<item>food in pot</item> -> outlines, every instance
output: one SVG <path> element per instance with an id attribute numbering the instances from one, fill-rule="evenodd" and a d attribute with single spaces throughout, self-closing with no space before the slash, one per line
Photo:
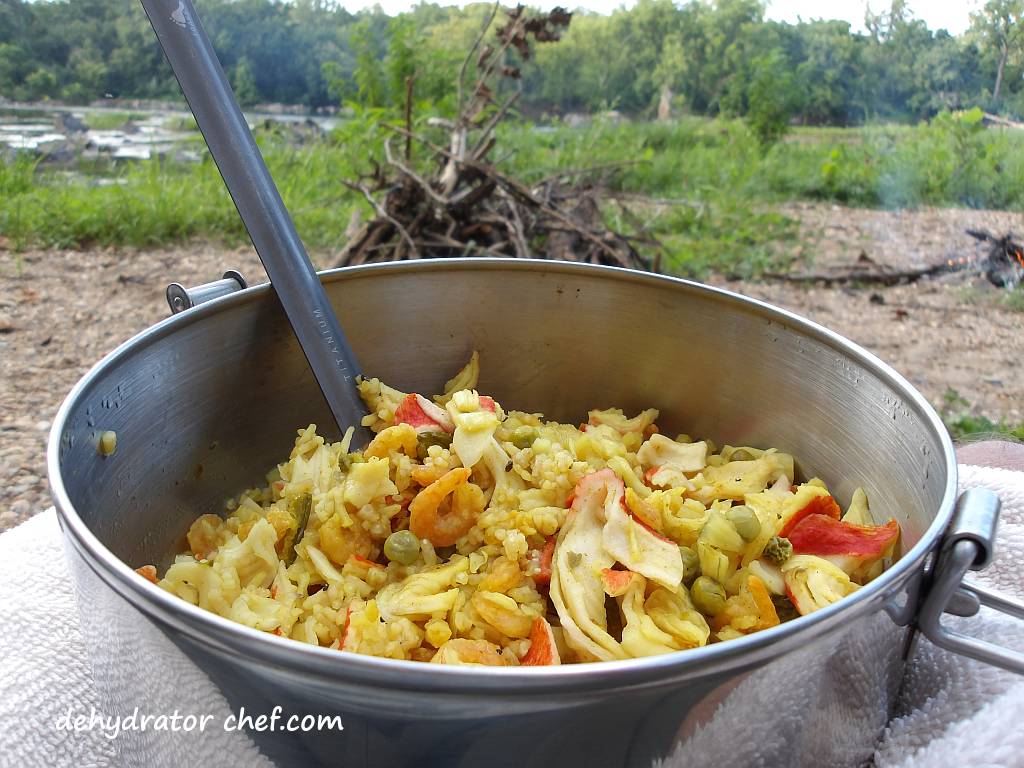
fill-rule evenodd
<path id="1" fill-rule="evenodd" d="M 229 503 L 225 517 L 203 514 L 189 527 L 188 552 L 178 555 L 161 580 L 152 565 L 138 572 L 184 600 L 250 627 L 341 651 L 445 664 L 540 665 L 633 658 L 694 648 L 763 630 L 834 603 L 878 575 L 894 551 L 900 531 L 895 521 L 875 526 L 863 491 L 857 492 L 845 513 L 819 478 L 796 484 L 793 457 L 774 449 L 724 446 L 660 433 L 654 408 L 630 417 L 616 409 L 590 411 L 588 423 L 577 426 L 545 421 L 541 415 L 509 411 L 476 390 L 480 362 L 475 354 L 436 398 L 400 392 L 373 378 L 359 382 L 375 437 L 362 452 L 351 451 L 352 430 L 338 443 L 326 443 L 313 425 L 299 431 L 289 459 L 268 473 L 266 485 L 246 491 Z"/>

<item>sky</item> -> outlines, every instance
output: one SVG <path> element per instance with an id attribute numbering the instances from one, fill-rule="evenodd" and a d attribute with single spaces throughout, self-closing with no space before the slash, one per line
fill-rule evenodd
<path id="1" fill-rule="evenodd" d="M 855 31 L 863 31 L 863 22 L 868 1 L 876 11 L 889 6 L 889 0 L 769 0 L 767 18 L 795 23 L 801 17 L 806 20 L 818 18 L 832 18 L 850 21 Z M 932 30 L 945 29 L 954 34 L 962 33 L 969 26 L 969 12 L 976 9 L 981 0 L 911 0 L 909 5 L 915 16 L 924 20 Z M 600 13 L 609 13 L 621 5 L 632 5 L 631 1 L 615 0 L 527 0 L 527 5 L 545 8 L 560 4 L 572 8 L 578 6 Z M 377 1 L 387 13 L 392 14 L 408 9 L 416 4 L 410 0 L 342 0 L 342 5 L 351 11 L 373 6 Z M 443 5 L 463 5 L 471 0 L 435 0 Z"/>

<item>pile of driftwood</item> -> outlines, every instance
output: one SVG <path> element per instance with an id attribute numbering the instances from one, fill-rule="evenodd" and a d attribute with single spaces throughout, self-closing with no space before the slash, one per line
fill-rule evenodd
<path id="1" fill-rule="evenodd" d="M 528 14 L 522 6 L 503 11 L 504 19 L 495 26 L 499 5 L 495 5 L 461 66 L 456 83 L 457 108 L 454 120 L 430 120 L 426 129 L 444 130 L 446 139 L 431 138 L 425 131 L 415 129 L 412 114 L 413 79 L 407 80 L 405 126 L 389 125 L 392 135 L 384 144 L 384 157 L 369 177 L 343 183 L 366 198 L 375 216 L 354 229 L 337 262 L 339 266 L 430 257 L 489 256 L 560 259 L 645 269 L 653 265 L 635 246 L 650 241 L 616 232 L 606 225 L 601 211 L 603 177 L 614 168 L 605 167 L 566 172 L 529 185 L 501 171 L 492 156 L 496 145 L 495 129 L 516 103 L 521 91 L 513 87 L 522 75 L 516 61 L 530 58 L 532 43 L 557 41 L 570 23 L 571 14 L 560 8 L 538 15 Z M 472 86 L 466 88 L 467 72 L 475 70 Z M 493 27 L 493 39 L 485 43 Z"/>
<path id="2" fill-rule="evenodd" d="M 992 285 L 1013 290 L 1024 281 L 1024 245 L 1016 241 L 1012 232 L 1002 236 L 997 236 L 987 231 L 968 229 L 965 233 L 987 247 L 983 252 L 969 256 L 949 259 L 922 267 L 906 269 L 891 269 L 879 264 L 863 253 L 851 268 L 829 273 L 795 274 L 783 273 L 766 273 L 762 276 L 768 280 L 786 282 L 814 284 L 827 286 L 850 284 L 873 284 L 889 286 L 911 283 L 924 279 L 956 272 L 970 272 L 982 274 Z"/>

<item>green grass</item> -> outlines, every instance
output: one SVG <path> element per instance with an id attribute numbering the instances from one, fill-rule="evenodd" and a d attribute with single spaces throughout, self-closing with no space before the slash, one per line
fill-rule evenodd
<path id="1" fill-rule="evenodd" d="M 956 389 L 948 388 L 944 394 L 940 410 L 944 421 L 954 440 L 959 441 L 972 441 L 984 439 L 1006 439 L 1024 441 L 1024 423 L 1015 425 L 1001 421 L 994 422 L 986 416 L 976 413 L 969 402 Z"/>
<path id="2" fill-rule="evenodd" d="M 698 277 L 714 270 L 749 276 L 781 266 L 795 249 L 796 225 L 775 210 L 782 201 L 805 200 L 877 207 L 949 205 L 1024 210 L 1024 138 L 1014 132 L 983 130 L 975 120 L 945 115 L 926 125 L 799 129 L 765 150 L 742 122 L 693 118 L 669 124 L 597 122 L 583 129 L 511 123 L 501 126 L 496 154 L 509 172 L 533 182 L 556 171 L 623 162 L 612 183 L 622 190 L 674 201 L 671 205 L 646 206 L 634 212 L 666 246 L 666 270 Z M 159 161 L 85 168 L 73 180 L 20 160 L 0 164 L 0 232 L 19 247 L 156 246 L 195 237 L 237 242 L 246 236 L 214 165 L 209 160 L 188 166 Z M 384 131 L 376 124 L 381 115 L 370 112 L 345 123 L 323 142 L 298 148 L 287 146 L 273 133 L 259 136 L 269 167 L 306 243 L 313 249 L 339 248 L 353 208 L 368 206 L 340 183 L 372 171 L 371 159 L 381 159 Z M 633 228 L 616 204 L 604 211 L 613 227 Z M 131 114 L 116 115 L 120 125 Z M 439 131 L 432 138 L 446 144 Z"/>
<path id="3" fill-rule="evenodd" d="M 198 132 L 198 127 L 194 117 L 190 115 L 182 117 L 171 117 L 164 120 L 162 125 L 166 130 L 174 132 Z"/>
<path id="4" fill-rule="evenodd" d="M 971 304 L 981 304 L 998 307 L 1007 311 L 1013 312 L 1024 313 L 1024 289 L 1004 290 L 982 290 L 969 286 L 965 286 L 958 291 L 964 302 Z"/>
<path id="5" fill-rule="evenodd" d="M 125 125 L 128 121 L 138 121 L 146 118 L 147 115 L 140 113 L 113 111 L 104 111 L 87 112 L 83 120 L 90 129 L 97 130 L 114 130 L 119 129 Z"/>
<path id="6" fill-rule="evenodd" d="M 32 165 L 24 161 L 0 165 L 0 232 L 20 248 L 36 245 L 61 248 L 116 245 L 151 247 L 202 236 L 234 244 L 245 241 L 245 232 L 214 163 L 208 157 L 201 163 L 183 165 L 157 159 L 114 167 L 105 176 L 101 185 L 93 171 L 71 178 L 45 171 L 32 173 Z M 356 200 L 337 180 L 353 176 L 353 170 L 342 150 L 325 145 L 310 151 L 271 146 L 266 153 L 268 165 L 309 247 L 338 247 Z"/>

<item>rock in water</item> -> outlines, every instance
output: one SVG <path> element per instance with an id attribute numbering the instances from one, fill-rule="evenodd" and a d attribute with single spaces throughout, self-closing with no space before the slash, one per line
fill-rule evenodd
<path id="1" fill-rule="evenodd" d="M 86 124 L 69 112 L 59 112 L 54 119 L 55 128 L 59 131 L 67 135 L 87 132 L 88 128 Z"/>

